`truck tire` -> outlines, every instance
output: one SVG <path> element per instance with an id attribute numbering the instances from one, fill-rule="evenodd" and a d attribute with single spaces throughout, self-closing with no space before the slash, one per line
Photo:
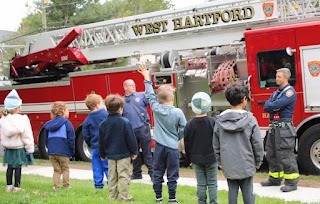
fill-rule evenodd
<path id="1" fill-rule="evenodd" d="M 86 143 L 82 135 L 82 132 L 80 132 L 76 140 L 76 154 L 78 158 L 76 158 L 82 161 L 91 162 L 92 157 L 92 153 L 91 149 Z"/>
<path id="2" fill-rule="evenodd" d="M 302 135 L 299 141 L 298 152 L 298 160 L 300 174 L 301 173 L 308 175 L 319 175 L 320 173 L 320 124 L 316 124 L 305 131 Z"/>
<path id="3" fill-rule="evenodd" d="M 45 143 L 45 139 L 44 136 L 43 131 L 41 131 L 40 136 L 38 141 L 38 145 L 39 157 L 42 159 L 49 159 L 48 155 L 48 151 Z"/>

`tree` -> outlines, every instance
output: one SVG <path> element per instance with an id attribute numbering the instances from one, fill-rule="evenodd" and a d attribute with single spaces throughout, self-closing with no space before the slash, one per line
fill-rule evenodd
<path id="1" fill-rule="evenodd" d="M 48 24 L 48 27 L 66 27 L 70 26 L 70 17 L 75 16 L 80 9 L 88 4 L 97 4 L 98 0 L 91 1 L 89 0 L 67 0 L 69 1 L 61 0 L 52 0 L 52 3 L 47 7 L 46 12 Z"/>
<path id="2" fill-rule="evenodd" d="M 172 7 L 171 0 L 110 0 L 101 5 L 98 3 L 93 3 L 89 4 L 89 3 L 85 5 L 81 8 L 78 11 L 75 15 L 71 17 L 71 23 L 74 25 L 78 25 L 97 22 L 107 20 L 125 17 L 139 14 L 152 12 L 162 10 L 168 9 Z"/>

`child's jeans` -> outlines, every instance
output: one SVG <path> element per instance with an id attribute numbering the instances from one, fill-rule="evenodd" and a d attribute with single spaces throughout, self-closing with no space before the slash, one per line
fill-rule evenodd
<path id="1" fill-rule="evenodd" d="M 131 159 L 130 157 L 126 158 L 117 160 L 113 160 L 109 159 L 108 161 L 109 169 L 108 176 L 109 174 L 109 181 L 108 185 L 109 193 L 109 199 L 114 200 L 118 199 L 120 200 L 127 201 L 132 200 L 132 196 L 129 193 L 130 178 L 130 174 L 132 170 Z M 120 184 L 120 190 L 118 190 L 118 181 Z"/>
<path id="2" fill-rule="evenodd" d="M 94 187 L 97 188 L 103 188 L 104 186 L 103 182 L 104 176 L 105 174 L 107 180 L 108 178 L 108 160 L 101 161 L 99 150 L 98 148 L 94 148 L 93 150 L 92 148 L 92 166 L 94 183 Z"/>
<path id="3" fill-rule="evenodd" d="M 237 201 L 239 188 L 239 186 L 242 192 L 243 200 L 244 204 L 254 204 L 255 202 L 255 197 L 253 193 L 253 177 L 250 177 L 248 178 L 236 180 L 232 179 L 227 179 L 229 189 L 228 196 L 229 204 L 235 204 L 239 203 Z"/>
<path id="4" fill-rule="evenodd" d="M 60 188 L 60 183 L 61 175 L 62 173 L 63 181 L 63 187 L 68 188 L 69 186 L 69 165 L 70 161 L 69 157 L 65 156 L 57 155 L 49 155 L 49 159 L 51 160 L 52 165 L 54 169 L 53 179 L 54 187 L 56 188 Z"/>
<path id="5" fill-rule="evenodd" d="M 218 202 L 217 189 L 217 178 L 218 164 L 219 163 L 216 162 L 209 164 L 193 164 L 195 170 L 197 182 L 197 190 L 198 204 L 207 204 L 207 197 L 206 192 L 208 188 L 209 200 L 209 204 L 217 204 Z"/>
<path id="6" fill-rule="evenodd" d="M 175 199 L 176 195 L 177 181 L 179 177 L 179 154 L 178 149 L 172 149 L 157 143 L 155 149 L 154 153 L 153 166 L 153 171 L 154 175 L 153 186 L 154 191 L 156 194 L 156 198 L 161 198 L 162 196 L 162 184 L 164 181 L 163 177 L 166 170 L 167 170 L 167 176 L 168 182 L 167 182 L 169 194 L 169 199 Z"/>

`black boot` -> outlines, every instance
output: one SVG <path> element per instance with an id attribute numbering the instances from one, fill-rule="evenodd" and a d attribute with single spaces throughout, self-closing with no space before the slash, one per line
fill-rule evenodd
<path id="1" fill-rule="evenodd" d="M 281 184 L 281 180 L 279 181 L 272 181 L 268 180 L 268 181 L 261 182 L 260 184 L 265 187 L 266 186 L 280 186 Z"/>
<path id="2" fill-rule="evenodd" d="M 286 185 L 284 186 L 283 186 L 279 189 L 283 192 L 290 192 L 296 190 L 297 190 L 297 185 Z"/>

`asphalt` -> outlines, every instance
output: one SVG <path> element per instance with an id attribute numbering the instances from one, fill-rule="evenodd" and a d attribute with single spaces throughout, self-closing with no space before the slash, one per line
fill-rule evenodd
<path id="1" fill-rule="evenodd" d="M 264 197 L 270 197 L 282 199 L 285 201 L 299 201 L 305 203 L 316 203 L 320 204 L 320 188 L 299 187 L 298 185 L 298 190 L 292 192 L 284 193 L 280 191 L 280 187 L 263 187 L 258 183 L 254 183 L 254 190 L 255 194 Z M 53 167 L 36 166 L 32 166 L 24 167 L 22 169 L 22 174 L 38 175 L 46 177 L 52 177 L 53 173 Z M 93 176 L 92 171 L 90 170 L 70 169 L 70 175 L 71 179 L 92 180 Z M 180 177 L 178 181 L 178 185 L 191 186 L 196 186 L 196 179 L 192 178 L 188 178 Z M 144 174 L 142 180 L 134 180 L 131 182 L 137 183 L 152 184 L 149 176 Z M 227 182 L 224 180 L 218 180 L 218 190 L 228 190 Z M 6 167 L 0 166 L 0 171 L 6 171 Z"/>

